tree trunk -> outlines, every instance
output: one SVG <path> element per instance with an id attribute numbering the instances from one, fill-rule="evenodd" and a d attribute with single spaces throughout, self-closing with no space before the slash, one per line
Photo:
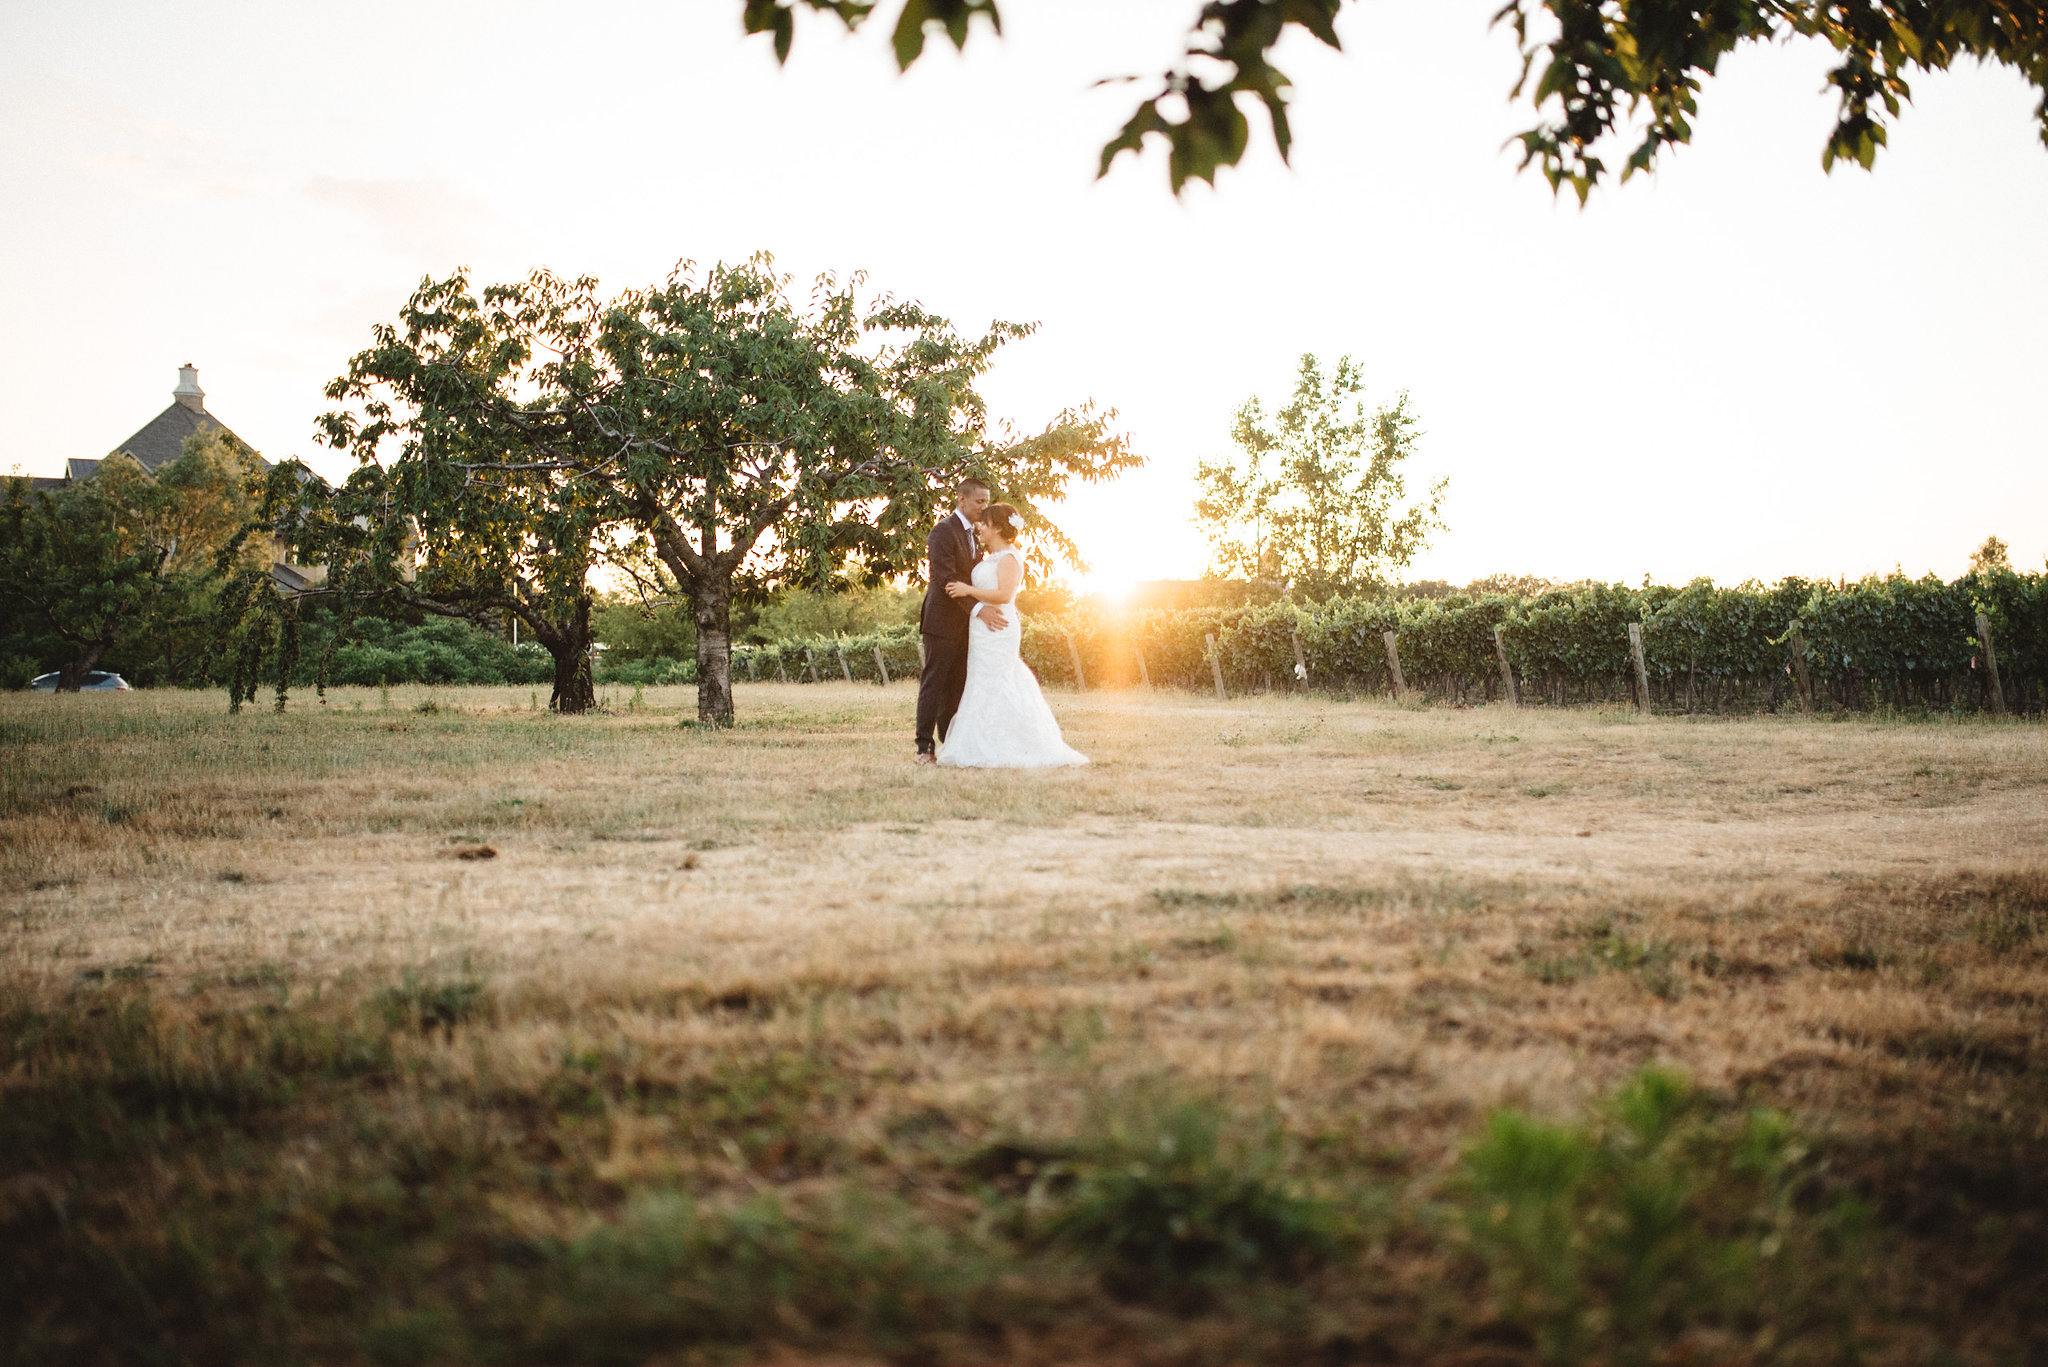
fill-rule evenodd
<path id="1" fill-rule="evenodd" d="M 74 693 L 80 691 L 88 675 L 101 657 L 110 642 L 103 640 L 84 647 L 82 653 L 60 667 L 57 691 Z"/>
<path id="2" fill-rule="evenodd" d="M 550 710 L 565 715 L 577 715 L 587 712 L 595 705 L 594 686 L 587 644 L 582 650 L 569 649 L 553 653 L 555 676 L 549 706 Z"/>
<path id="3" fill-rule="evenodd" d="M 578 599 L 569 617 L 548 623 L 545 628 L 535 627 L 534 636 L 550 652 L 555 668 L 554 686 L 549 705 L 550 710 L 565 715 L 581 715 L 595 706 L 590 618 L 591 600 L 584 596 Z"/>
<path id="4" fill-rule="evenodd" d="M 698 720 L 700 724 L 720 728 L 731 728 L 734 724 L 734 705 L 731 686 L 730 587 L 729 581 L 701 579 L 691 587 L 696 634 L 696 656 L 698 680 Z"/>

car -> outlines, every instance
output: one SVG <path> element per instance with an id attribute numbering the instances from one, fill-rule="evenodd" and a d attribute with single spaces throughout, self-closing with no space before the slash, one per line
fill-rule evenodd
<path id="1" fill-rule="evenodd" d="M 89 671 L 81 687 L 81 691 L 132 691 L 130 686 L 119 674 L 105 671 Z M 52 672 L 34 678 L 29 685 L 32 690 L 55 691 L 58 686 L 60 674 Z"/>

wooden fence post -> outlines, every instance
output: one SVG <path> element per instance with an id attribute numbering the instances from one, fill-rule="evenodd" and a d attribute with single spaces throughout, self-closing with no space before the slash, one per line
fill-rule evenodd
<path id="1" fill-rule="evenodd" d="M 854 682 L 850 669 L 841 645 L 835 643 L 833 649 L 846 682 L 850 684 Z"/>
<path id="2" fill-rule="evenodd" d="M 776 662 L 776 668 L 779 681 L 785 684 L 789 682 L 782 653 L 778 647 Z"/>
<path id="3" fill-rule="evenodd" d="M 1212 669 L 1215 691 L 1219 700 L 1227 700 L 1227 694 L 1222 670 L 1220 664 L 1220 658 L 1213 633 L 1205 633 L 1205 639 Z"/>
<path id="4" fill-rule="evenodd" d="M 814 653 L 811 647 L 806 646 L 804 651 L 807 672 L 810 683 L 814 684 L 818 682 L 815 665 Z"/>
<path id="5" fill-rule="evenodd" d="M 873 649 L 874 656 L 878 671 L 881 686 L 886 688 L 889 684 L 890 680 L 881 646 L 877 643 Z"/>
<path id="6" fill-rule="evenodd" d="M 1642 635 L 1642 628 L 1640 622 L 1631 622 L 1627 627 L 1636 680 L 1636 699 L 1638 710 L 1646 715 L 1650 710 L 1649 684 Z"/>
<path id="7" fill-rule="evenodd" d="M 1400 701 L 1406 698 L 1408 690 L 1399 660 L 1397 646 L 1397 633 L 1391 630 L 1381 632 L 1392 677 L 1395 701 Z"/>
<path id="8" fill-rule="evenodd" d="M 1796 678 L 1795 694 L 1801 711 L 1810 713 L 1814 708 L 1814 701 L 1806 659 L 1807 649 L 1801 621 L 1794 619 L 1789 625 L 1788 643 L 1791 647 L 1792 663 Z"/>
<path id="9" fill-rule="evenodd" d="M 1062 634 L 1068 647 L 1074 673 L 1076 690 L 1085 691 L 1086 685 L 1081 656 L 1076 643 L 1070 631 L 1062 629 Z"/>
<path id="10" fill-rule="evenodd" d="M 757 652 L 749 651 L 745 657 L 747 666 L 749 682 L 758 681 L 757 668 Z"/>
<path id="11" fill-rule="evenodd" d="M 1141 687 L 1149 688 L 1149 674 L 1145 656 L 1141 647 L 1133 647 L 1136 659 Z"/>
<path id="12" fill-rule="evenodd" d="M 1497 623 L 1493 628 L 1493 634 L 1505 698 L 1510 706 L 1518 706 L 1519 702 L 1517 686 L 1505 647 L 1503 638 L 1504 626 Z"/>
<path id="13" fill-rule="evenodd" d="M 2004 715 L 2006 710 L 2002 690 L 1989 619 L 1985 613 L 1979 612 L 1976 616 L 1977 631 L 1982 647 L 1987 672 L 1994 715 Z"/>
<path id="14" fill-rule="evenodd" d="M 1295 664 L 1295 677 L 1298 683 L 1306 689 L 1308 678 L 1304 652 L 1297 631 L 1290 627 L 1290 638 Z"/>

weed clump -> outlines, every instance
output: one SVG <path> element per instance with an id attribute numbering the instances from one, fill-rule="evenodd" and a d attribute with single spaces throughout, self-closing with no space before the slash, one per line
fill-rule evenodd
<path id="1" fill-rule="evenodd" d="M 383 990 L 376 995 L 375 1001 L 390 1029 L 411 1029 L 423 1034 L 435 1032 L 452 1033 L 455 1027 L 480 1016 L 488 1003 L 485 984 L 480 980 L 468 978 L 432 983 L 423 981 L 417 974 L 408 972 L 400 984 Z"/>
<path id="2" fill-rule="evenodd" d="M 1302 1193 L 1285 1177 L 1279 1131 L 1269 1123 L 1249 1134 L 1228 1132 L 1224 1108 L 1212 1099 L 1177 1097 L 1155 1087 L 1124 1096 L 1098 1116 L 1094 1134 L 1073 1149 L 1072 1159 L 1046 1167 L 1034 1193 L 1056 1207 L 1041 1229 L 1046 1239 L 1100 1263 L 1104 1288 L 1121 1298 L 1200 1303 L 1224 1281 L 1298 1274 L 1328 1260 L 1338 1245 L 1336 1213 L 1330 1203 Z"/>
<path id="3" fill-rule="evenodd" d="M 2048 875 L 2034 872 L 2013 874 L 1987 880 L 1987 885 L 1961 898 L 1968 907 L 1968 927 L 1972 939 L 1983 948 L 1997 954 L 2010 954 L 2030 947 L 2048 931 Z"/>
<path id="4" fill-rule="evenodd" d="M 1562 926 L 1557 935 L 1562 939 L 1579 941 L 1575 950 L 1545 953 L 1533 946 L 1523 945 L 1524 970 L 1546 985 L 1570 984 L 1606 971 L 1634 975 L 1649 992 L 1663 1000 L 1677 1000 L 1685 988 L 1677 967 L 1674 947 L 1661 939 L 1633 940 L 1618 927 L 1612 917 L 1600 917 L 1580 927 Z"/>
<path id="5" fill-rule="evenodd" d="M 1577 1125 L 1552 1125 L 1512 1112 L 1499 1113 L 1465 1154 L 1454 1197 L 1471 1244 L 1485 1264 L 1504 1319 L 1532 1333 L 1551 1363 L 1645 1363 L 1676 1353 L 1712 1360 L 1831 1333 L 1840 1361 L 1854 1358 L 1848 1328 L 1865 1209 L 1846 1199 L 1819 1206 L 1811 1198 L 1817 1166 L 1784 1119 L 1767 1111 L 1720 1115 L 1674 1073 L 1649 1068 L 1622 1088 L 1592 1116 Z"/>

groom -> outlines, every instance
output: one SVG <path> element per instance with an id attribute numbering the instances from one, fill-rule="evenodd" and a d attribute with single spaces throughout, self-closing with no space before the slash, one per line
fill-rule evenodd
<path id="1" fill-rule="evenodd" d="M 921 628 L 925 656 L 916 711 L 917 764 L 936 763 L 936 740 L 943 738 L 960 701 L 966 677 L 969 627 L 974 600 L 949 598 L 944 589 L 948 582 L 969 580 L 980 555 L 973 525 L 990 503 L 990 488 L 979 479 L 966 478 L 956 488 L 955 510 L 935 525 L 928 538 L 928 587 L 922 607 Z M 995 625 L 1003 621 L 1000 610 L 983 604 L 976 610 Z"/>

